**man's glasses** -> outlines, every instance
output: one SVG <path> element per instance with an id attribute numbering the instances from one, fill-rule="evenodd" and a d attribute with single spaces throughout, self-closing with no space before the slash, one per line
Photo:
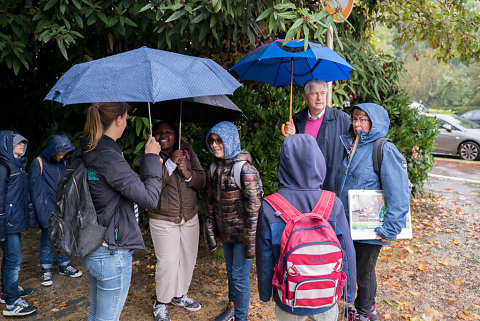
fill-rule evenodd
<path id="1" fill-rule="evenodd" d="M 352 124 L 356 123 L 357 122 L 358 122 L 363 125 L 364 124 L 368 123 L 369 121 L 369 119 L 367 118 L 353 118 L 352 120 Z"/>
<path id="2" fill-rule="evenodd" d="M 212 144 L 215 143 L 218 145 L 219 145 L 223 144 L 222 140 L 219 138 L 213 139 L 215 138 L 209 138 L 208 142 L 209 142 L 210 145 L 214 145 Z"/>

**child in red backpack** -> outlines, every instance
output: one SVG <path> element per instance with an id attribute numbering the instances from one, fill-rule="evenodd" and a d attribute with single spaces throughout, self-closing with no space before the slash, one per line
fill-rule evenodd
<path id="1" fill-rule="evenodd" d="M 321 186 L 325 177 L 326 170 L 325 159 L 312 136 L 305 134 L 296 134 L 285 138 L 281 151 L 278 175 L 282 188 L 277 192 L 301 213 L 310 213 L 322 194 Z M 262 301 L 268 302 L 272 296 L 276 304 L 275 313 L 278 321 L 301 321 L 306 320 L 307 316 L 316 321 L 324 320 L 329 321 L 337 320 L 339 314 L 336 302 L 329 306 L 318 308 L 292 307 L 283 303 L 276 288 L 272 287 L 272 280 L 274 276 L 274 267 L 279 260 L 281 239 L 285 226 L 284 221 L 279 217 L 268 203 L 264 201 L 260 209 L 258 218 L 256 246 L 257 251 L 256 256 L 259 296 Z M 343 270 L 347 276 L 347 284 L 344 290 L 345 301 L 352 302 L 355 296 L 356 269 L 355 264 L 355 253 L 347 221 L 344 212 L 343 205 L 336 196 L 328 221 L 334 230 L 341 245 L 344 254 L 343 263 Z"/>

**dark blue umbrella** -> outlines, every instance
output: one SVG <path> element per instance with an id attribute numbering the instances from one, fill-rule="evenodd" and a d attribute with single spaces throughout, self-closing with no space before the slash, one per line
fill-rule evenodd
<path id="1" fill-rule="evenodd" d="M 283 46 L 283 39 L 281 39 L 259 47 L 250 52 L 231 68 L 236 72 L 241 80 L 254 80 L 264 82 L 274 86 L 290 85 L 290 123 L 292 120 L 292 89 L 293 85 L 302 85 L 311 79 L 320 79 L 326 82 L 340 80 L 349 80 L 349 73 L 353 68 L 347 61 L 334 51 L 320 44 L 309 42 L 305 51 L 304 48 L 304 40 L 292 40 Z"/>

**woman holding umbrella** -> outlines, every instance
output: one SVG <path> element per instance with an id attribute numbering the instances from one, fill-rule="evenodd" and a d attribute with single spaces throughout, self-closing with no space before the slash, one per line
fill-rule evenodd
<path id="1" fill-rule="evenodd" d="M 81 143 L 83 160 L 91 160 L 86 162 L 88 170 L 88 184 L 97 215 L 98 223 L 106 227 L 104 242 L 98 249 L 86 256 L 83 260 L 88 273 L 90 288 L 90 307 L 88 320 L 118 320 L 125 302 L 131 279 L 133 249 L 145 249 L 141 232 L 136 220 L 137 208 L 134 203 L 146 208 L 154 208 L 158 203 L 161 187 L 162 166 L 159 155 L 161 148 L 154 138 L 150 136 L 145 146 L 145 154 L 142 159 L 142 182 L 123 157 L 120 147 L 116 144 L 116 140 L 121 137 L 126 126 L 127 112 L 130 107 L 127 103 L 95 103 L 89 107 Z"/>
<path id="2" fill-rule="evenodd" d="M 149 210 L 149 222 L 150 230 L 157 260 L 155 275 L 156 292 L 157 300 L 154 304 L 153 310 L 156 321 L 170 321 L 167 308 L 168 303 L 185 308 L 190 311 L 198 311 L 202 306 L 187 295 L 196 261 L 198 251 L 199 235 L 199 224 L 197 204 L 197 192 L 205 188 L 205 173 L 198 158 L 191 145 L 182 140 L 178 150 L 178 132 L 172 124 L 167 122 L 160 122 L 153 127 L 153 135 L 160 144 L 162 148 L 160 155 L 163 161 L 163 169 L 162 178 L 163 186 L 159 203 L 157 207 Z"/>

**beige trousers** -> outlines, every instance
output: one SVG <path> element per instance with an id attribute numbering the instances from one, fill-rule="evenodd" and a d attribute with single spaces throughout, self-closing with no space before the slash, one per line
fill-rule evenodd
<path id="1" fill-rule="evenodd" d="M 337 304 L 327 311 L 323 313 L 309 316 L 310 319 L 314 321 L 337 321 L 339 312 L 338 306 Z M 277 321 L 302 321 L 307 320 L 307 316 L 297 316 L 284 311 L 275 304 L 275 313 Z"/>
<path id="2" fill-rule="evenodd" d="M 187 294 L 196 262 L 199 240 L 199 222 L 198 215 L 188 221 L 177 224 L 172 222 L 150 218 L 150 231 L 154 245 L 155 253 L 157 259 L 155 275 L 156 289 L 157 300 L 162 303 L 169 303 L 173 297 L 180 297 Z"/>

